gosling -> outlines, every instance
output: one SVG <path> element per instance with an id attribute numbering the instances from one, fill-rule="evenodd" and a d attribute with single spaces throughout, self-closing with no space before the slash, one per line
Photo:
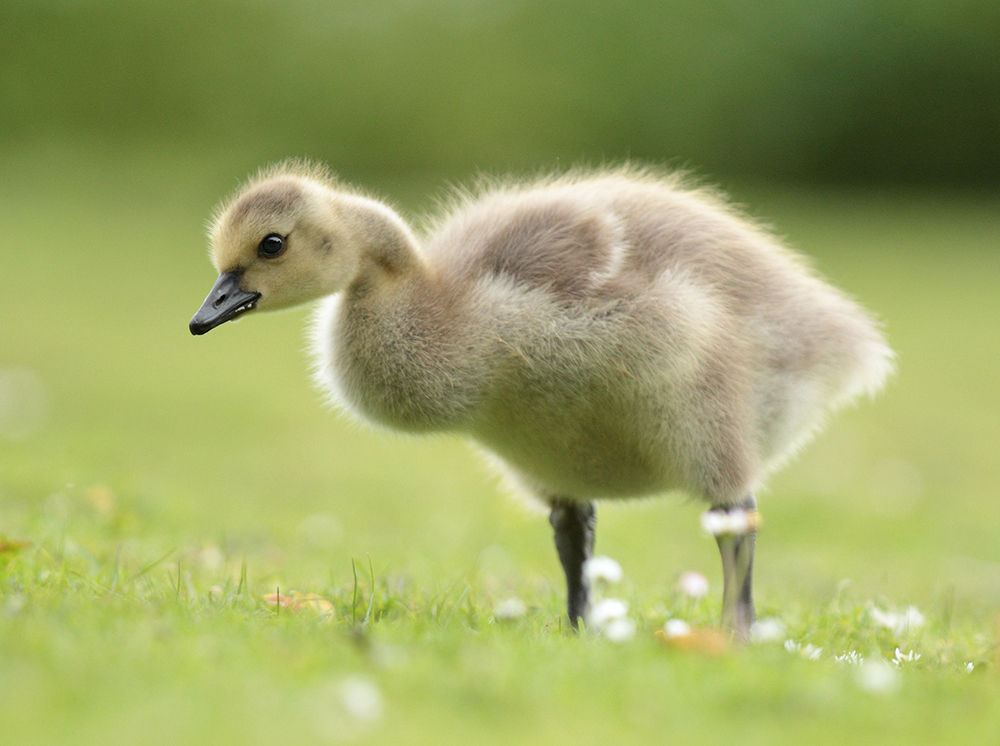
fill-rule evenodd
<path id="1" fill-rule="evenodd" d="M 569 622 L 574 629 L 585 618 L 591 590 L 583 567 L 593 551 L 597 500 L 635 497 L 680 490 L 708 502 L 707 518 L 741 514 L 740 528 L 717 531 L 724 574 L 722 623 L 744 638 L 755 618 L 752 588 L 757 490 L 766 476 L 815 435 L 828 411 L 881 388 L 893 365 L 893 354 L 871 317 L 853 301 L 817 277 L 803 260 L 708 189 L 691 187 L 679 176 L 634 167 L 576 172 L 528 182 L 488 183 L 455 196 L 449 209 L 418 236 L 392 208 L 339 182 L 323 167 L 294 160 L 265 169 L 219 208 L 210 230 L 212 260 L 220 275 L 189 327 L 197 336 L 250 311 L 282 309 L 320 299 L 311 331 L 316 380 L 335 403 L 365 422 L 406 432 L 448 431 L 465 434 L 485 450 L 516 488 L 546 505 L 567 584 Z"/>

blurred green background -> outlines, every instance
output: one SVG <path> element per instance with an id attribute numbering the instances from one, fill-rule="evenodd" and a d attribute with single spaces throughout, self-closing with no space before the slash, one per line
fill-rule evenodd
<path id="1" fill-rule="evenodd" d="M 322 159 L 348 179 L 389 198 L 410 218 L 431 210 L 449 185 L 484 171 L 525 173 L 629 159 L 686 168 L 724 187 L 884 320 L 900 371 L 880 398 L 844 413 L 759 497 L 764 517 L 757 568 L 759 604 L 765 613 L 826 604 L 843 592 L 859 603 L 917 604 L 943 635 L 960 620 L 991 636 L 1000 602 L 1000 387 L 1000 306 L 1000 3 L 993 1 L 780 0 L 764 5 L 733 0 L 654 2 L 436 0 L 120 2 L 93 0 L 16 0 L 0 3 L 0 508 L 0 539 L 17 539 L 66 563 L 91 563 L 95 577 L 122 563 L 134 571 L 169 552 L 169 567 L 197 567 L 189 588 L 200 599 L 214 582 L 235 582 L 245 558 L 253 588 L 350 589 L 353 557 L 383 577 L 404 577 L 435 599 L 468 582 L 484 607 L 506 592 L 543 600 L 541 613 L 558 620 L 563 590 L 547 522 L 498 497 L 498 486 L 465 445 L 451 438 L 407 439 L 366 431 L 324 410 L 307 377 L 302 311 L 248 318 L 194 340 L 186 325 L 215 278 L 205 255 L 204 225 L 217 201 L 261 164 L 294 155 Z M 100 649 L 117 644 L 103 631 L 87 637 L 76 608 L 55 603 L 30 645 L 8 636 L 12 669 L 36 684 L 26 705 L 11 697 L 1 714 L 12 734 L 46 733 L 52 742 L 99 740 L 127 706 L 142 714 L 144 692 L 172 692 L 175 708 L 162 718 L 163 743 L 234 730 L 184 694 L 185 671 L 132 692 L 128 677 L 104 669 Z M 683 569 L 706 573 L 718 604 L 720 575 L 715 544 L 699 532 L 695 503 L 673 500 L 600 507 L 598 550 L 621 561 L 635 598 L 657 610 Z M 103 684 L 64 683 L 65 707 L 51 697 L 69 664 Z M 20 589 L 9 578 L 0 588 L 0 618 L 7 613 Z M 101 715 L 80 714 L 99 699 Z"/>
<path id="2" fill-rule="evenodd" d="M 611 3 L 597 0 L 332 0 L 180 0 L 170 3 L 99 0 L 19 0 L 0 7 L 0 146 L 10 148 L 65 138 L 154 147 L 246 148 L 265 158 L 303 152 L 356 171 L 511 169 L 585 160 L 632 158 L 689 165 L 713 175 L 820 181 L 997 185 L 1000 173 L 1000 5 L 990 0 L 779 0 L 764 4 L 726 0 Z"/>

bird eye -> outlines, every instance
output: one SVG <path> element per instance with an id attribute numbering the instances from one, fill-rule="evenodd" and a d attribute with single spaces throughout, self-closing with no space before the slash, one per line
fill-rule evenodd
<path id="1" fill-rule="evenodd" d="M 285 248 L 285 238 L 278 234 L 268 234 L 260 243 L 258 249 L 259 256 L 266 258 L 273 258 L 282 254 Z"/>

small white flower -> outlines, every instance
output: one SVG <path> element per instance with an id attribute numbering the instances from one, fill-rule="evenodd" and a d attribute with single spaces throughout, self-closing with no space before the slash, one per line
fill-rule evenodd
<path id="1" fill-rule="evenodd" d="M 912 649 L 906 654 L 902 653 L 899 647 L 895 647 L 895 654 L 892 662 L 898 666 L 905 662 L 913 662 L 918 660 L 921 658 L 921 654 L 915 653 Z"/>
<path id="2" fill-rule="evenodd" d="M 701 519 L 702 528 L 716 537 L 726 535 L 743 535 L 756 529 L 759 523 L 759 515 L 757 511 L 749 511 L 740 507 L 736 507 L 727 511 L 719 509 L 709 510 L 702 514 Z"/>
<path id="3" fill-rule="evenodd" d="M 366 678 L 358 677 L 350 677 L 343 681 L 340 688 L 341 698 L 345 711 L 357 720 L 365 722 L 374 722 L 381 717 L 383 710 L 383 702 L 381 693 L 375 683 Z"/>
<path id="4" fill-rule="evenodd" d="M 899 615 L 891 612 L 883 611 L 877 607 L 873 607 L 868 611 L 874 622 L 880 626 L 891 629 L 895 629 L 899 622 Z"/>
<path id="5" fill-rule="evenodd" d="M 799 655 L 808 660 L 818 660 L 822 653 L 823 648 L 818 648 L 811 644 L 804 646 L 789 639 L 784 641 L 784 647 L 788 652 Z"/>
<path id="6" fill-rule="evenodd" d="M 904 613 L 902 621 L 904 630 L 909 631 L 923 626 L 926 622 L 924 615 L 916 608 L 912 606 L 909 606 Z"/>
<path id="7" fill-rule="evenodd" d="M 967 662 L 965 665 L 965 670 L 969 673 L 973 672 L 974 668 L 974 663 L 972 662 Z"/>
<path id="8" fill-rule="evenodd" d="M 721 511 L 711 510 L 701 514 L 701 525 L 705 531 L 715 536 L 719 536 L 729 532 L 730 523 L 728 514 Z"/>
<path id="9" fill-rule="evenodd" d="M 864 663 L 865 659 L 856 652 L 858 651 L 850 651 L 841 655 L 835 655 L 834 659 L 836 662 L 859 666 Z"/>
<path id="10" fill-rule="evenodd" d="M 779 642 L 785 639 L 787 635 L 787 631 L 785 625 L 777 619 L 771 618 L 755 621 L 751 626 L 750 631 L 750 640 L 755 643 Z"/>
<path id="11" fill-rule="evenodd" d="M 501 601 L 494 606 L 493 613 L 494 618 L 498 621 L 510 621 L 518 619 L 524 616 L 527 612 L 527 608 L 524 602 L 520 598 L 512 597 Z"/>
<path id="12" fill-rule="evenodd" d="M 709 591 L 709 583 L 706 577 L 700 573 L 691 571 L 682 574 L 678 581 L 678 589 L 686 596 L 695 599 L 700 599 L 707 595 Z"/>
<path id="13" fill-rule="evenodd" d="M 857 683 L 864 690 L 874 694 L 889 694 L 899 686 L 901 676 L 898 669 L 883 660 L 869 660 L 859 666 L 856 676 Z"/>
<path id="14" fill-rule="evenodd" d="M 801 655 L 808 660 L 818 660 L 822 653 L 823 649 L 816 647 L 809 643 L 806 647 L 801 650 Z"/>
<path id="15" fill-rule="evenodd" d="M 590 611 L 588 615 L 588 625 L 593 627 L 600 628 L 615 619 L 624 618 L 627 614 L 627 606 L 622 600 L 610 598 L 601 601 L 594 606 Z"/>
<path id="16" fill-rule="evenodd" d="M 664 626 L 664 634 L 669 638 L 683 637 L 688 635 L 692 632 L 690 626 L 686 621 L 678 619 L 669 619 Z"/>
<path id="17" fill-rule="evenodd" d="M 636 628 L 635 624 L 632 620 L 625 618 L 618 618 L 610 620 L 604 627 L 603 632 L 604 636 L 613 642 L 620 643 L 629 641 L 634 637 Z"/>
<path id="18" fill-rule="evenodd" d="M 744 535 L 750 530 L 751 524 L 749 512 L 743 509 L 734 509 L 729 512 L 730 524 L 730 533 L 737 535 Z"/>
<path id="19" fill-rule="evenodd" d="M 926 620 L 923 614 L 913 606 L 909 606 L 902 614 L 884 611 L 876 607 L 872 607 L 869 611 L 870 616 L 876 624 L 894 631 L 898 636 L 914 630 L 924 625 Z"/>
<path id="20" fill-rule="evenodd" d="M 591 558 L 585 562 L 583 570 L 585 575 L 591 583 L 602 582 L 609 584 L 615 584 L 621 581 L 623 576 L 623 572 L 619 563 L 610 557 L 600 556 Z"/>

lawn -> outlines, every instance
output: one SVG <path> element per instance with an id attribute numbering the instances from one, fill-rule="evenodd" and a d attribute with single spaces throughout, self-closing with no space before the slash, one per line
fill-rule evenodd
<path id="1" fill-rule="evenodd" d="M 598 552 L 620 562 L 626 579 L 604 593 L 626 600 L 637 633 L 625 642 L 564 633 L 562 580 L 546 519 L 509 498 L 467 444 L 452 438 L 409 439 L 363 429 L 324 407 L 306 375 L 302 311 L 248 318 L 196 339 L 186 326 L 215 278 L 205 255 L 204 224 L 217 200 L 258 164 L 238 155 L 128 151 L 74 147 L 2 152 L 0 314 L 0 742 L 14 744 L 427 743 L 974 744 L 1000 741 L 997 641 L 1000 606 L 1000 404 L 999 369 L 1000 206 L 996 195 L 735 187 L 738 198 L 814 259 L 819 270 L 880 315 L 899 358 L 899 371 L 882 396 L 846 412 L 759 496 L 763 518 L 756 575 L 759 614 L 780 621 L 788 639 L 707 652 L 667 645 L 654 634 L 672 617 L 708 629 L 720 610 L 721 573 L 715 543 L 698 528 L 701 506 L 681 497 L 599 508 Z M 432 204 L 446 182 L 444 175 L 349 175 L 415 213 Z M 707 598 L 691 600 L 676 588 L 684 571 L 702 572 L 712 584 Z M 923 622 L 895 630 L 878 619 L 917 608 Z M 526 613 L 504 622 L 493 611 L 510 597 L 524 601 Z"/>

